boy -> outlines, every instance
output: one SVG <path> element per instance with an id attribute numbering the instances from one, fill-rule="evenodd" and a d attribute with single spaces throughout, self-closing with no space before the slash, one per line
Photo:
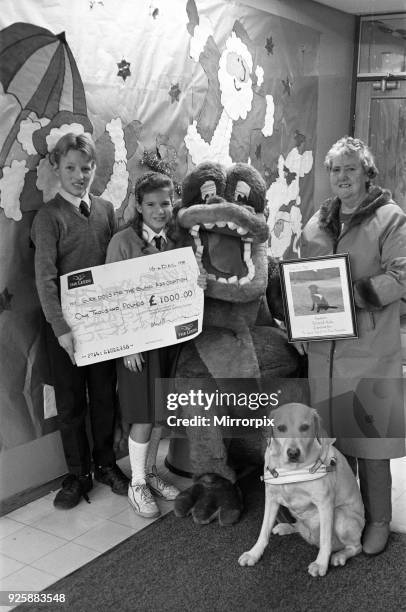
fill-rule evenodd
<path id="1" fill-rule="evenodd" d="M 61 138 L 50 155 L 50 162 L 60 181 L 60 189 L 53 200 L 43 205 L 34 219 L 31 234 L 35 247 L 35 265 L 36 283 L 41 305 L 47 321 L 47 343 L 54 385 L 62 441 L 69 474 L 62 483 L 62 488 L 55 497 L 54 504 L 56 508 L 69 509 L 78 504 L 82 496 L 88 501 L 87 493 L 92 489 L 91 460 L 85 422 L 88 392 L 93 445 L 94 475 L 96 480 L 110 486 L 113 492 L 127 496 L 128 480 L 116 464 L 113 449 L 115 410 L 115 361 L 107 361 L 83 367 L 76 367 L 74 356 L 74 340 L 71 330 L 63 317 L 59 295 L 59 276 L 78 269 L 104 264 L 107 246 L 115 228 L 114 210 L 111 203 L 89 194 L 88 190 L 93 179 L 96 167 L 94 142 L 88 136 L 69 133 Z"/>

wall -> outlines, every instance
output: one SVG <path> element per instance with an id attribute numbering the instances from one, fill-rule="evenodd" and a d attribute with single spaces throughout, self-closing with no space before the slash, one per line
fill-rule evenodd
<path id="1" fill-rule="evenodd" d="M 355 25 L 355 18 L 317 4 L 309 0 L 248 0 L 243 4 L 312 28 L 321 34 L 318 67 L 319 87 L 317 107 L 314 112 L 317 116 L 316 127 L 317 142 L 315 158 L 315 176 L 314 197 L 315 207 L 329 193 L 327 177 L 322 164 L 326 151 L 336 139 L 349 131 L 351 90 L 352 80 L 353 44 Z M 30 442 L 20 441 L 15 448 L 6 449 L 2 452 L 0 467 L 0 500 L 16 495 L 19 491 L 37 486 L 46 480 L 51 480 L 63 474 L 66 469 L 58 432 L 53 432 Z M 7 21 L 14 21 L 14 14 L 9 12 Z M 93 75 L 91 64 L 87 69 L 89 78 Z M 17 406 L 13 404 L 13 419 L 17 414 Z M 161 96 L 167 96 L 167 91 L 163 87 Z M 183 113 L 182 120 L 188 122 L 188 117 Z M 175 107 L 170 102 L 170 108 L 173 115 Z M 16 15 L 16 21 L 23 20 L 20 15 Z M 24 233 L 25 246 L 29 243 Z M 80 67 L 86 72 L 86 64 Z M 125 87 L 125 78 L 120 86 Z M 231 2 L 229 4 L 234 7 L 237 3 Z M 227 3 L 220 8 L 224 11 Z M 27 286 L 21 281 L 19 286 Z M 182 78 L 188 77 L 184 73 Z"/>
<path id="2" fill-rule="evenodd" d="M 319 56 L 319 89 L 317 115 L 317 145 L 315 159 L 315 175 L 314 196 L 315 210 L 323 199 L 330 195 L 328 178 L 323 166 L 323 160 L 329 148 L 339 137 L 350 133 L 351 125 L 351 106 L 354 48 L 356 21 L 355 17 L 319 4 L 310 0 L 245 0 L 245 4 L 314 28 L 321 33 Z"/>

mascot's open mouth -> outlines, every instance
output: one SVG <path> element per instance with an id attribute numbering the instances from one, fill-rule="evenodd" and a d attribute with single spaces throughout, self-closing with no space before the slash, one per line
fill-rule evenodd
<path id="1" fill-rule="evenodd" d="M 251 246 L 252 238 L 242 236 L 248 233 L 246 229 L 231 222 L 219 222 L 219 224 L 206 224 L 193 226 L 189 231 L 194 241 L 196 249 L 196 256 L 199 266 L 207 272 L 209 280 L 214 280 L 225 283 L 238 283 L 243 284 L 253 279 L 255 275 L 255 267 L 251 255 Z"/>
<path id="2" fill-rule="evenodd" d="M 178 217 L 180 225 L 188 230 L 194 242 L 195 255 L 200 269 L 208 274 L 208 280 L 216 281 L 225 284 L 243 285 L 252 281 L 255 276 L 255 265 L 252 251 L 257 243 L 265 242 L 267 235 L 267 226 L 263 219 L 249 208 L 239 204 L 225 202 L 192 205 L 179 211 Z"/>

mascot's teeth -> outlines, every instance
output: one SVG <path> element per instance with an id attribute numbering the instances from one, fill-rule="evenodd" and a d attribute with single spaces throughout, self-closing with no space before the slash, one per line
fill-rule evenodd
<path id="1" fill-rule="evenodd" d="M 247 276 L 250 281 L 254 279 L 255 275 L 255 269 L 250 269 Z"/>
<path id="2" fill-rule="evenodd" d="M 212 281 L 216 281 L 216 276 L 213 274 L 208 274 L 207 277 L 207 279 Z"/>
<path id="3" fill-rule="evenodd" d="M 251 237 L 244 237 L 246 238 L 241 238 L 241 240 L 245 243 L 251 243 L 253 242 L 253 238 Z"/>
<path id="4" fill-rule="evenodd" d="M 247 242 L 244 242 L 244 256 L 246 253 L 250 255 L 251 253 L 251 244 Z"/>
<path id="5" fill-rule="evenodd" d="M 217 277 L 217 282 L 224 284 L 228 284 L 228 283 L 227 279 L 223 278 L 224 277 L 219 277 L 218 279 Z"/>
<path id="6" fill-rule="evenodd" d="M 238 226 L 233 222 L 227 222 L 227 224 L 228 228 L 232 230 L 236 230 Z"/>
<path id="7" fill-rule="evenodd" d="M 212 229 L 215 225 L 215 223 L 204 223 L 204 227 L 207 229 Z"/>
<path id="8" fill-rule="evenodd" d="M 238 283 L 238 278 L 237 276 L 233 276 L 228 278 L 228 284 L 234 284 Z"/>
<path id="9" fill-rule="evenodd" d="M 203 245 L 200 244 L 196 249 L 196 253 L 200 255 L 201 256 L 203 252 L 204 248 Z"/>
<path id="10" fill-rule="evenodd" d="M 201 274 L 205 274 L 205 270 L 203 265 L 201 261 L 202 260 L 197 258 L 198 267 Z"/>
<path id="11" fill-rule="evenodd" d="M 237 233 L 241 235 L 244 235 L 248 233 L 248 230 L 244 228 L 240 227 L 237 228 Z"/>
<path id="12" fill-rule="evenodd" d="M 219 221 L 218 223 L 217 221 L 215 225 L 218 227 L 223 228 L 227 226 L 227 223 L 222 221 Z"/>
<path id="13" fill-rule="evenodd" d="M 193 226 L 192 229 L 193 231 L 198 232 L 199 232 L 200 226 L 197 224 Z"/>
<path id="14" fill-rule="evenodd" d="M 244 277 L 239 280 L 239 285 L 245 285 L 250 283 L 250 280 L 248 276 Z"/>

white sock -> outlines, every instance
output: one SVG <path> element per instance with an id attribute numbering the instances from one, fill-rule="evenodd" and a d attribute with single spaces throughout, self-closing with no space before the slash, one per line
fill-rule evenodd
<path id="1" fill-rule="evenodd" d="M 133 486 L 137 484 L 145 484 L 145 480 L 146 468 L 145 470 L 146 459 L 149 443 L 150 442 L 143 443 L 139 443 L 135 441 L 129 436 L 129 454 L 132 477 L 131 478 L 131 485 Z"/>
<path id="2" fill-rule="evenodd" d="M 158 448 L 161 439 L 162 427 L 157 426 L 153 428 L 151 434 L 147 453 L 146 462 L 146 472 L 149 473 L 153 472 L 153 467 L 156 466 Z"/>

